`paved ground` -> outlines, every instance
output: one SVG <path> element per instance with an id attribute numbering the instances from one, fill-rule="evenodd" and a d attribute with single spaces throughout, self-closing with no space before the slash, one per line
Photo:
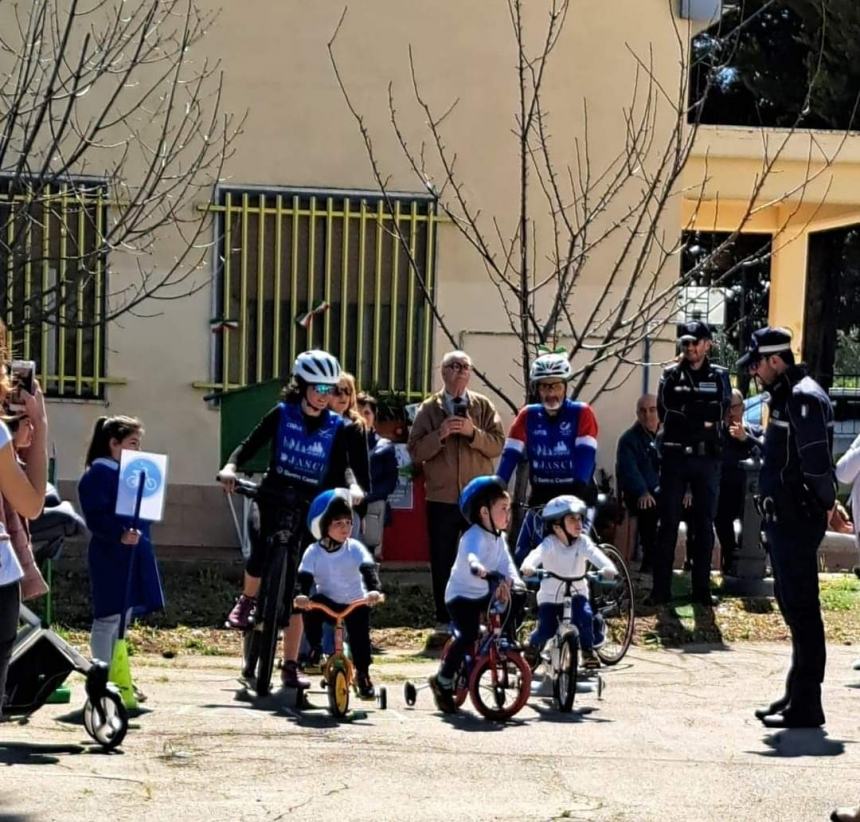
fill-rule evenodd
<path id="1" fill-rule="evenodd" d="M 366 720 L 338 725 L 322 709 L 297 716 L 279 698 L 257 707 L 237 698 L 236 661 L 224 658 L 135 659 L 136 677 L 149 694 L 151 711 L 135 719 L 121 754 L 101 756 L 88 742 L 77 713 L 68 706 L 46 706 L 26 726 L 0 725 L 0 820 L 183 820 L 420 820 L 453 819 L 737 820 L 825 820 L 832 805 L 860 799 L 860 673 L 850 670 L 857 648 L 831 647 L 826 687 L 827 731 L 766 732 L 752 717 L 752 707 L 779 691 L 787 648 L 773 644 L 665 651 L 634 650 L 617 670 L 607 671 L 604 700 L 590 694 L 577 697 L 578 713 L 564 718 L 535 698 L 514 723 L 503 727 L 485 722 L 469 711 L 449 720 L 435 713 L 428 691 L 421 692 L 414 710 L 404 707 L 400 686 L 405 676 L 424 678 L 434 665 L 408 657 L 385 658 L 376 668 L 376 681 L 389 684 L 389 710 L 370 709 Z M 81 704 L 80 677 L 74 681 L 73 706 Z"/>

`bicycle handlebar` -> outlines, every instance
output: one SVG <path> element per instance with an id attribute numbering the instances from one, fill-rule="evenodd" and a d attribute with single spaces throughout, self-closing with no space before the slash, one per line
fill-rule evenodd
<path id="1" fill-rule="evenodd" d="M 535 576 L 540 579 L 547 578 L 552 578 L 565 583 L 571 583 L 584 580 L 590 576 L 589 572 L 579 576 L 571 577 L 567 577 L 545 569 L 540 568 L 536 570 Z"/>
<path id="2" fill-rule="evenodd" d="M 297 610 L 318 610 L 337 620 L 345 619 L 353 610 L 364 605 L 373 606 L 367 597 L 364 597 L 353 601 L 346 606 L 342 611 L 338 612 L 328 606 L 324 603 L 310 600 L 307 606 L 300 608 L 294 605 Z M 380 597 L 376 604 L 380 604 L 386 600 L 384 594 L 380 594 Z"/>

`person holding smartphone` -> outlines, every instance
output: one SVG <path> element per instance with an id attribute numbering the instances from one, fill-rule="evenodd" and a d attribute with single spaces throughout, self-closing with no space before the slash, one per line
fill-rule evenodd
<path id="1" fill-rule="evenodd" d="M 22 517 L 32 520 L 41 513 L 44 504 L 47 476 L 47 441 L 48 427 L 44 399 L 38 382 L 33 380 L 31 392 L 19 387 L 19 397 L 25 414 L 32 424 L 32 437 L 28 452 L 28 460 L 25 467 L 20 466 L 15 452 L 12 435 L 4 422 L 0 421 L 0 493 L 5 503 Z M 17 632 L 20 603 L 20 581 L 23 576 L 23 571 L 16 555 L 4 521 L 0 517 L 0 718 L 2 712 L 8 668 Z M 0 369 L 0 403 L 5 403 L 13 387 L 7 367 L 3 365 Z M 0 321 L 0 356 L 3 362 L 9 362 L 5 345 L 5 327 Z"/>
<path id="2" fill-rule="evenodd" d="M 329 409 L 330 396 L 341 377 L 341 366 L 334 356 L 322 350 L 310 350 L 299 355 L 294 363 L 291 383 L 285 388 L 282 401 L 272 408 L 230 456 L 219 474 L 219 480 L 229 494 L 233 490 L 238 470 L 266 445 L 270 447 L 270 463 L 260 485 L 261 495 L 252 515 L 257 523 L 252 535 L 251 553 L 246 565 L 242 592 L 227 618 L 227 627 L 244 630 L 252 624 L 263 571 L 266 565 L 269 538 L 277 530 L 283 506 L 300 506 L 306 510 L 312 500 L 322 491 L 348 484 L 352 503 L 360 504 L 369 485 L 368 459 L 364 431 Z M 291 612 L 300 551 L 289 557 L 285 589 L 284 662 L 281 681 L 285 687 L 308 687 L 308 681 L 299 676 L 297 661 L 303 626 L 301 616 Z M 303 547 L 314 541 L 308 533 L 302 541 Z"/>

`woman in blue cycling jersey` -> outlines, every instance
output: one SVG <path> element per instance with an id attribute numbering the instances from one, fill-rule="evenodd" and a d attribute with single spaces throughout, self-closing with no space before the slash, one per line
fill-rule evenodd
<path id="1" fill-rule="evenodd" d="M 237 470 L 268 443 L 271 450 L 269 466 L 261 482 L 256 514 L 259 522 L 245 569 L 243 591 L 227 619 L 228 626 L 244 630 L 251 624 L 267 556 L 269 537 L 276 531 L 282 506 L 302 506 L 304 510 L 319 492 L 348 484 L 354 504 L 361 502 L 369 482 L 368 461 L 363 430 L 329 410 L 329 395 L 338 383 L 341 372 L 337 359 L 324 351 L 312 350 L 300 354 L 294 364 L 291 384 L 285 390 L 283 400 L 270 410 L 231 455 L 218 476 L 228 493 L 233 491 Z M 307 681 L 299 677 L 296 663 L 302 631 L 301 615 L 290 615 L 299 551 L 288 558 L 287 580 L 285 588 L 287 625 L 284 631 L 284 665 L 281 679 L 286 687 L 308 687 Z M 309 536 L 302 540 L 303 547 L 313 541 Z"/>

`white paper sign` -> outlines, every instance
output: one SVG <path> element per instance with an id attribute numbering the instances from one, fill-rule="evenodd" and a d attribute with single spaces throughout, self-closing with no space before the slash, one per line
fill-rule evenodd
<path id="1" fill-rule="evenodd" d="M 140 520 L 159 521 L 163 518 L 168 462 L 168 455 L 123 449 L 120 462 L 119 483 L 115 513 L 119 516 L 134 517 L 137 494 L 141 476 L 145 471 L 145 482 L 139 516 Z"/>

